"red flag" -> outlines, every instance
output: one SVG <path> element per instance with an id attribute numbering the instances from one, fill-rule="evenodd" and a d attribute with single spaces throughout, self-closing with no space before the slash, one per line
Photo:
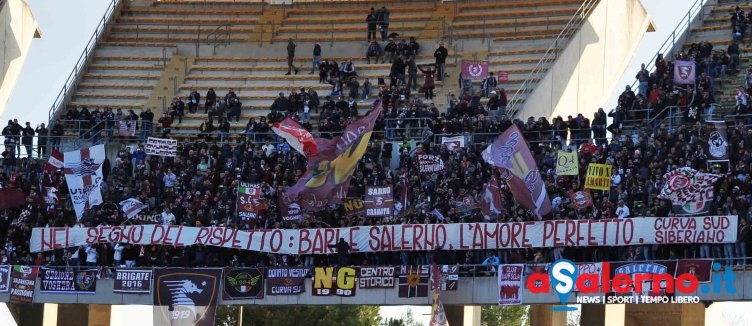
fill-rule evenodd
<path id="1" fill-rule="evenodd" d="M 58 150 L 57 149 L 53 149 L 50 156 L 48 160 L 49 161 L 45 163 L 44 170 L 48 171 L 53 172 L 62 168 L 63 168 L 64 164 L 63 159 L 64 161 L 64 154 Z"/>
<path id="2" fill-rule="evenodd" d="M 317 139 L 318 153 L 309 157 L 306 173 L 299 179 L 297 183 L 286 191 L 285 196 L 300 203 L 304 208 L 316 211 L 322 209 L 326 203 L 335 203 L 340 204 L 347 194 L 351 177 L 358 162 L 366 152 L 376 119 L 380 114 L 382 106 L 380 100 L 377 105 L 367 116 L 351 123 L 347 126 L 342 134 L 328 141 Z"/>
<path id="3" fill-rule="evenodd" d="M 575 209 L 582 209 L 588 207 L 593 207 L 593 201 L 590 189 L 584 189 L 577 191 L 569 191 L 568 194 L 573 205 Z"/>
<path id="4" fill-rule="evenodd" d="M 484 190 L 480 198 L 481 209 L 484 216 L 489 216 L 492 214 L 490 213 L 501 214 L 502 200 L 498 180 L 495 175 L 491 179 L 488 184 L 485 185 Z"/>
<path id="5" fill-rule="evenodd" d="M 306 157 L 310 157 L 316 154 L 318 151 L 317 145 L 311 133 L 303 128 L 295 121 L 290 118 L 286 118 L 280 123 L 274 123 L 272 130 L 278 135 L 286 139 L 290 146 Z"/>
<path id="6" fill-rule="evenodd" d="M 524 207 L 535 212 L 540 217 L 549 214 L 551 210 L 551 202 L 548 196 L 542 176 L 521 132 L 516 125 L 512 125 L 493 142 L 482 154 L 484 160 L 488 163 L 499 168 L 502 177 L 508 184 L 515 200 Z"/>
<path id="7" fill-rule="evenodd" d="M 22 190 L 17 188 L 5 188 L 0 190 L 0 209 L 4 209 L 23 206 L 24 202 L 25 204 L 26 197 Z"/>

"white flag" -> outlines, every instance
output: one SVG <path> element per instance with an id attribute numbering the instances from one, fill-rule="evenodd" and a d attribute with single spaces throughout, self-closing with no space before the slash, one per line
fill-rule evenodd
<path id="1" fill-rule="evenodd" d="M 135 216 L 139 213 L 144 209 L 148 207 L 148 205 L 140 202 L 140 201 L 134 198 L 130 198 L 120 202 L 121 209 L 127 218 L 129 219 Z"/>
<path id="2" fill-rule="evenodd" d="M 465 147 L 465 140 L 464 136 L 459 135 L 461 136 L 446 137 L 442 137 L 442 145 L 446 146 L 448 150 L 451 150 L 458 151 Z"/>
<path id="3" fill-rule="evenodd" d="M 77 217 L 80 220 L 85 211 L 96 205 L 103 204 L 100 186 L 103 179 L 102 170 L 102 166 L 105 159 L 105 149 L 103 144 L 91 147 L 64 153 L 64 170 L 69 191 Z"/>

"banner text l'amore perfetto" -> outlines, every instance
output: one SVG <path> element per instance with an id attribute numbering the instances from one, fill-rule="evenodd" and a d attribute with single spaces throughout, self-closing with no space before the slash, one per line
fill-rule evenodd
<path id="1" fill-rule="evenodd" d="M 734 243 L 737 237 L 737 216 L 707 216 L 703 217 L 654 217 L 600 220 L 566 220 L 502 223 L 413 224 L 336 228 L 306 229 L 274 229 L 245 231 L 222 227 L 199 227 L 152 225 L 108 226 L 81 228 L 34 228 L 30 242 L 31 252 L 39 252 L 99 243 L 128 243 L 142 245 L 156 245 L 187 246 L 196 244 L 262 252 L 289 254 L 330 254 L 335 252 L 329 246 L 337 243 L 341 237 L 351 244 L 351 252 L 377 252 L 411 250 L 468 250 L 592 246 L 622 246 L 652 244 L 711 243 Z"/>

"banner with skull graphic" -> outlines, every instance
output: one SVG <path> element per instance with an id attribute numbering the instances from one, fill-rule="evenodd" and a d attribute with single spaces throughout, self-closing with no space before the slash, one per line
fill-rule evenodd
<path id="1" fill-rule="evenodd" d="M 727 131 L 727 127 L 725 121 L 708 121 L 706 127 L 708 131 L 707 152 L 709 161 L 725 161 L 729 160 Z"/>

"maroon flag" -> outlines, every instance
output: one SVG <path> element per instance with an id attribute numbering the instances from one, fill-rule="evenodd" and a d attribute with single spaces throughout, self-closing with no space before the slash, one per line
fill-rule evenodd
<path id="1" fill-rule="evenodd" d="M 46 162 L 44 166 L 44 170 L 52 172 L 63 168 L 64 164 L 63 159 L 64 161 L 64 154 L 58 150 L 57 149 L 53 149 L 50 156 L 48 160 L 48 162 Z"/>
<path id="2" fill-rule="evenodd" d="M 278 205 L 280 217 L 285 221 L 298 221 L 302 219 L 300 204 L 287 200 L 281 192 L 278 197 Z"/>
<path id="3" fill-rule="evenodd" d="M 483 158 L 486 162 L 499 168 L 502 177 L 507 183 L 516 201 L 525 208 L 535 211 L 539 217 L 549 214 L 551 210 L 551 202 L 548 196 L 542 177 L 534 159 L 521 133 L 515 124 L 502 133 L 482 154 Z"/>
<path id="4" fill-rule="evenodd" d="M 488 75 L 488 61 L 477 62 L 471 61 L 463 60 L 461 64 L 461 73 L 463 79 L 480 80 L 486 79 Z"/>
<path id="5" fill-rule="evenodd" d="M 584 189 L 577 191 L 569 191 L 568 194 L 573 205 L 575 209 L 582 209 L 588 207 L 593 207 L 593 201 L 590 189 Z"/>
<path id="6" fill-rule="evenodd" d="M 489 182 L 489 183 L 485 185 L 482 195 L 479 200 L 481 207 L 482 214 L 485 216 L 490 216 L 492 213 L 499 214 L 501 213 L 502 201 L 499 185 L 498 179 L 494 175 Z"/>
<path id="7" fill-rule="evenodd" d="M 712 259 L 680 259 L 677 263 L 675 274 L 677 276 L 682 275 L 680 274 L 688 273 L 696 276 L 699 283 L 706 283 L 710 282 L 711 278 L 711 268 L 713 261 Z"/>
<path id="8" fill-rule="evenodd" d="M 15 207 L 20 207 L 25 203 L 26 197 L 22 190 L 18 188 L 5 188 L 0 190 L 0 209 L 5 209 Z"/>
<path id="9" fill-rule="evenodd" d="M 298 199 L 302 207 L 316 211 L 322 209 L 326 203 L 335 203 L 340 204 L 347 194 L 351 177 L 357 164 L 367 149 L 376 119 L 380 114 L 382 106 L 380 100 L 375 108 L 365 117 L 349 124 L 345 129 L 342 135 L 336 137 L 329 141 L 316 140 L 318 147 L 318 152 L 309 158 L 306 172 L 295 185 L 287 190 L 285 196 L 292 199 Z"/>

